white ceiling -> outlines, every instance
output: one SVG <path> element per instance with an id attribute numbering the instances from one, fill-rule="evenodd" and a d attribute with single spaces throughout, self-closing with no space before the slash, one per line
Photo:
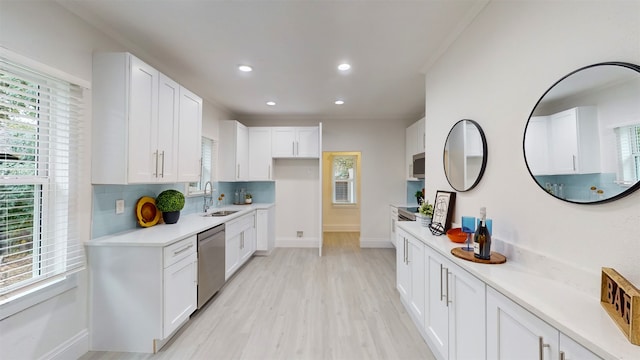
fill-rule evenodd
<path id="1" fill-rule="evenodd" d="M 291 116 L 346 119 L 357 118 L 416 120 L 424 114 L 425 96 L 424 71 L 473 19 L 489 0 L 339 1 L 286 1 L 126 0 L 57 0 L 61 4 L 130 48 L 132 52 L 200 95 L 238 117 Z M 336 65 L 345 61 L 353 65 L 347 74 L 340 74 Z M 247 74 L 237 71 L 238 64 L 249 64 L 255 69 Z M 277 101 L 277 106 L 271 107 L 264 104 L 269 100 Z M 345 104 L 338 106 L 333 103 L 338 98 L 344 99 Z"/>

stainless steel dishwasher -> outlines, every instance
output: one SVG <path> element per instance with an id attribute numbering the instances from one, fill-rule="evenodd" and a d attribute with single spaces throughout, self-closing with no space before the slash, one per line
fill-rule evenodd
<path id="1" fill-rule="evenodd" d="M 197 234 L 198 250 L 198 275 L 197 308 L 199 309 L 224 285 L 225 279 L 225 225 L 222 224 Z"/>

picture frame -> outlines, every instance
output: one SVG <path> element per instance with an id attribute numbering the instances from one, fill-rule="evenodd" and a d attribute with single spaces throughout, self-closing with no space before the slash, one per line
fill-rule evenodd
<path id="1" fill-rule="evenodd" d="M 432 233 L 439 235 L 446 233 L 446 231 L 450 229 L 455 205 L 456 193 L 453 192 L 437 190 L 434 202 L 434 209 L 431 227 Z"/>

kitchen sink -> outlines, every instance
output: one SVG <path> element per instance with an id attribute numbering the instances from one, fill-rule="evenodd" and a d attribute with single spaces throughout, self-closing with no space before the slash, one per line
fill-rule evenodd
<path id="1" fill-rule="evenodd" d="M 223 211 L 218 211 L 210 213 L 208 213 L 202 216 L 220 217 L 227 216 L 239 212 L 236 210 L 221 210 Z"/>

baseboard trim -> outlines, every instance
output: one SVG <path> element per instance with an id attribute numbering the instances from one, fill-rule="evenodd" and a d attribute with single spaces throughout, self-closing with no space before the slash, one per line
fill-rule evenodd
<path id="1" fill-rule="evenodd" d="M 327 224 L 323 225 L 323 232 L 360 232 L 360 225 L 358 224 L 340 224 L 334 225 Z"/>
<path id="2" fill-rule="evenodd" d="M 88 329 L 84 329 L 39 358 L 41 360 L 55 360 L 78 359 L 89 351 L 89 334 Z"/>
<path id="3" fill-rule="evenodd" d="M 305 239 L 299 238 L 277 238 L 275 242 L 275 247 L 302 248 L 319 248 L 319 240 L 316 238 L 303 238 Z"/>
<path id="4" fill-rule="evenodd" d="M 363 248 L 394 248 L 393 244 L 386 238 L 365 238 L 361 237 L 360 240 L 360 247 Z"/>

